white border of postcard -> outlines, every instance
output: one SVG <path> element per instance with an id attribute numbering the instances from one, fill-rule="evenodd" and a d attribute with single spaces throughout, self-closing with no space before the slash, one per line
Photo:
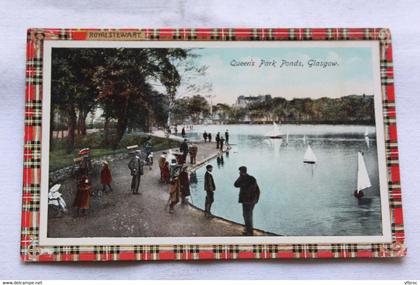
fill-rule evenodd
<path id="1" fill-rule="evenodd" d="M 382 95 L 380 73 L 380 66 L 379 41 L 272 41 L 268 42 L 258 41 L 205 42 L 201 41 L 62 41 L 44 40 L 43 67 L 42 141 L 41 185 L 39 245 L 44 246 L 73 245 L 144 245 L 205 244 L 296 244 L 363 243 L 388 243 L 392 241 L 386 164 L 385 153 L 384 120 L 383 116 Z M 382 227 L 383 235 L 379 236 L 284 236 L 242 237 L 134 237 L 130 238 L 116 237 L 59 238 L 47 238 L 47 231 L 48 217 L 47 212 L 48 206 L 49 154 L 49 145 L 50 107 L 51 49 L 54 47 L 67 47 L 72 48 L 94 47 L 115 48 L 120 47 L 143 48 L 162 48 L 169 47 L 192 48 L 222 48 L 251 47 L 255 48 L 310 47 L 362 47 L 371 48 L 372 54 L 372 64 L 374 80 L 374 95 L 377 149 L 378 153 L 378 163 L 381 205 Z"/>

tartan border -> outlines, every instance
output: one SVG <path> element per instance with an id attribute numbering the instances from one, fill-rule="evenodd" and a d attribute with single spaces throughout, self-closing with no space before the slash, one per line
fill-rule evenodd
<path id="1" fill-rule="evenodd" d="M 391 34 L 387 28 L 263 28 L 259 29 L 247 28 L 181 29 L 40 29 L 32 28 L 27 31 L 25 113 L 24 160 L 21 236 L 21 257 L 23 261 L 38 262 L 61 261 L 96 261 L 131 260 L 208 260 L 265 259 L 292 258 L 296 259 L 317 258 L 356 258 L 379 257 L 401 257 L 406 255 L 405 238 L 402 209 L 397 136 Z M 132 32 L 142 33 L 142 40 L 200 41 L 239 41 L 243 40 L 268 41 L 291 41 L 378 40 L 380 44 L 380 70 L 383 104 L 388 190 L 391 220 L 392 242 L 380 244 L 295 244 L 219 245 L 154 245 L 110 246 L 55 246 L 43 247 L 39 245 L 40 170 L 42 115 L 42 53 L 44 40 L 89 40 L 87 36 L 89 32 L 111 32 L 109 31 Z"/>

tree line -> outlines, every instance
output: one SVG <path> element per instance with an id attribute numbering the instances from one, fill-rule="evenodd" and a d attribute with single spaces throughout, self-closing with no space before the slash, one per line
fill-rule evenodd
<path id="1" fill-rule="evenodd" d="M 218 120 L 227 123 L 242 123 L 246 121 L 257 122 L 279 121 L 284 123 L 345 124 L 375 124 L 374 111 L 374 100 L 372 95 L 350 95 L 338 98 L 329 98 L 325 97 L 317 99 L 305 98 L 296 98 L 289 100 L 282 97 L 276 97 L 250 103 L 245 107 L 231 106 L 220 103 L 212 106 L 213 114 L 217 114 Z M 175 101 L 176 111 L 175 117 L 177 122 L 181 123 L 186 120 L 191 119 L 193 123 L 198 123 L 200 119 L 208 117 L 213 118 L 215 117 L 210 115 L 210 107 L 206 99 L 203 96 L 197 95 L 192 97 L 179 99 Z"/>
<path id="2" fill-rule="evenodd" d="M 167 119 L 169 100 L 175 96 L 177 89 L 181 83 L 181 75 L 178 63 L 192 56 L 190 50 L 175 48 L 144 48 L 140 49 L 130 48 L 53 48 L 52 53 L 51 98 L 51 132 L 57 129 L 56 123 L 64 124 L 67 130 L 67 149 L 70 153 L 74 148 L 76 135 L 86 135 L 86 119 L 89 113 L 93 113 L 98 107 L 102 110 L 105 122 L 104 127 L 104 144 L 111 144 L 116 146 L 123 136 L 125 131 L 129 127 L 147 129 L 151 124 L 164 125 Z M 116 132 L 111 141 L 108 134 L 111 121 L 115 122 Z M 162 86 L 165 92 L 158 92 L 154 85 Z"/>
<path id="3" fill-rule="evenodd" d="M 318 99 L 304 98 L 296 98 L 289 100 L 281 97 L 277 97 L 261 102 L 254 103 L 249 106 L 248 111 L 250 118 L 255 120 L 262 119 L 275 120 L 287 123 L 317 123 L 340 124 L 375 124 L 374 107 L 374 99 L 372 95 L 350 95 L 337 98 L 333 98 L 323 97 Z"/>

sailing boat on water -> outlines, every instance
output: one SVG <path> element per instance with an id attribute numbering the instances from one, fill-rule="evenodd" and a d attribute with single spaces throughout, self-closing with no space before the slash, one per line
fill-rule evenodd
<path id="1" fill-rule="evenodd" d="M 317 159 L 310 145 L 308 145 L 307 149 L 304 155 L 303 162 L 309 164 L 315 164 L 317 160 Z"/>
<path id="2" fill-rule="evenodd" d="M 289 143 L 289 133 L 287 128 L 286 133 L 286 145 L 290 144 Z"/>
<path id="3" fill-rule="evenodd" d="M 359 199 L 363 197 L 364 195 L 363 190 L 364 190 L 372 186 L 371 183 L 367 170 L 363 156 L 362 152 L 358 152 L 358 161 L 357 182 L 357 188 L 354 192 L 354 196 Z"/>
<path id="4" fill-rule="evenodd" d="M 265 135 L 265 136 L 270 138 L 273 139 L 281 139 L 284 135 L 280 130 L 278 125 L 274 122 L 273 123 L 273 130 Z"/>
<path id="5" fill-rule="evenodd" d="M 369 149 L 370 146 L 370 141 L 369 137 L 368 128 L 366 127 L 364 135 L 366 144 Z"/>
<path id="6" fill-rule="evenodd" d="M 302 139 L 304 144 L 306 144 L 306 135 L 304 135 Z"/>

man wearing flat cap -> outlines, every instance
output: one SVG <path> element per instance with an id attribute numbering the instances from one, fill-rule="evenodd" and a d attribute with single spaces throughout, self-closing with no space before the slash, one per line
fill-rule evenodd
<path id="1" fill-rule="evenodd" d="M 242 204 L 244 221 L 245 223 L 245 230 L 244 235 L 251 236 L 253 235 L 253 210 L 256 203 L 258 202 L 260 194 L 260 190 L 257 183 L 256 179 L 252 176 L 248 175 L 246 166 L 241 166 L 239 169 L 239 177 L 234 184 L 235 187 L 240 188 L 239 196 L 239 200 L 238 202 Z"/>
<path id="2" fill-rule="evenodd" d="M 205 212 L 207 217 L 211 217 L 211 208 L 212 204 L 214 201 L 214 192 L 216 188 L 212 173 L 213 168 L 212 165 L 207 165 L 206 168 L 206 172 L 204 178 L 204 190 L 206 191 L 205 206 Z"/>
<path id="3" fill-rule="evenodd" d="M 139 189 L 141 178 L 143 174 L 143 168 L 144 164 L 141 158 L 141 152 L 140 150 L 136 150 L 133 156 L 128 165 L 129 170 L 130 168 L 132 178 L 131 187 L 132 194 L 139 194 Z"/>

